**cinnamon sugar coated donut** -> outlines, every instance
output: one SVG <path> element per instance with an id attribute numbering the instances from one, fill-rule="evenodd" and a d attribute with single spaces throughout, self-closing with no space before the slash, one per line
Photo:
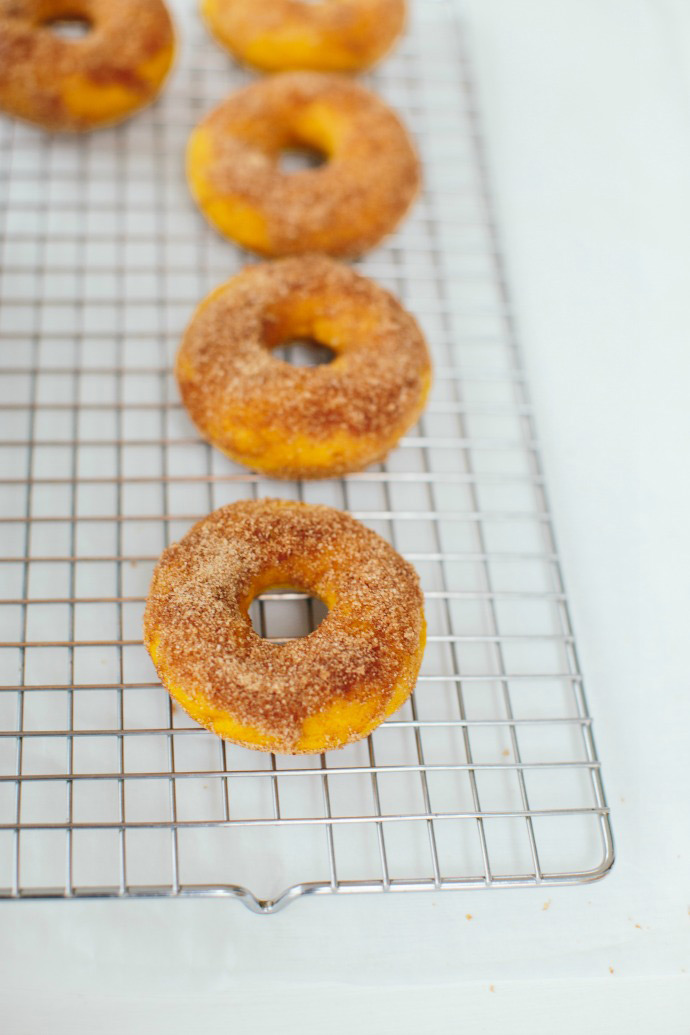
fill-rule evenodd
<path id="1" fill-rule="evenodd" d="M 360 469 L 384 457 L 421 414 L 431 383 L 431 365 L 426 342 L 415 320 L 390 293 L 347 266 L 323 256 L 303 256 L 250 266 L 210 294 L 197 310 L 179 348 L 175 370 L 184 405 L 203 436 L 237 462 L 278 478 L 313 478 L 333 476 Z M 336 357 L 329 365 L 296 367 L 277 359 L 270 350 L 286 341 L 311 338 L 332 349 Z"/>
<path id="2" fill-rule="evenodd" d="M 166 689 L 197 722 L 226 739 L 253 749 L 290 754 L 319 753 L 364 737 L 403 704 L 413 690 L 426 642 L 423 599 L 415 570 L 379 536 L 344 513 L 328 507 L 286 501 L 266 500 L 240 502 L 223 507 L 196 524 L 181 541 L 165 550 L 155 570 L 144 617 L 144 640 Z M 318 597 L 330 608 L 325 620 L 309 635 L 278 646 L 259 637 L 253 629 L 247 611 L 253 599 L 268 588 L 293 588 Z"/>
<path id="3" fill-rule="evenodd" d="M 317 252 L 353 256 L 371 248 L 399 224 L 421 187 L 419 161 L 408 134 L 394 112 L 373 93 L 345 77 L 314 72 L 287 72 L 259 80 L 231 95 L 200 122 L 190 137 L 187 154 L 187 173 L 192 194 L 206 217 L 219 231 L 246 248 L 270 256 Z M 290 173 L 279 168 L 281 151 L 294 148 L 314 149 L 327 158 L 322 166 Z"/>
<path id="4" fill-rule="evenodd" d="M 173 61 L 175 46 L 173 27 L 168 11 L 162 0 L 0 0 L 0 108 L 10 114 L 54 131 L 83 131 L 118 122 L 152 101 L 158 93 Z M 85 22 L 88 31 L 79 39 L 63 38 L 51 29 L 51 23 L 62 20 Z"/>
<path id="5" fill-rule="evenodd" d="M 303 0 L 201 0 L 202 13 L 213 35 L 240 60 L 261 70 L 270 72 L 300 69 L 328 71 L 356 71 L 369 67 L 385 55 L 404 28 L 406 9 L 405 0 L 324 0 L 318 3 L 308 3 Z"/>

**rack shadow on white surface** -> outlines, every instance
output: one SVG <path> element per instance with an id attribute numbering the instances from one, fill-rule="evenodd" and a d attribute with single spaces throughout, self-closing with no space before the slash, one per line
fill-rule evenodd
<path id="1" fill-rule="evenodd" d="M 0 120 L 0 394 L 2 646 L 0 650 L 0 897 L 232 895 L 257 912 L 271 912 L 303 894 L 574 884 L 598 879 L 613 863 L 611 829 L 547 506 L 531 411 L 512 328 L 490 207 L 468 63 L 451 3 L 426 1 L 417 7 L 404 42 L 369 80 L 403 115 L 421 148 L 426 190 L 401 230 L 356 266 L 396 292 L 421 321 L 434 355 L 436 376 L 428 411 L 383 466 L 334 482 L 278 483 L 240 468 L 201 442 L 181 408 L 170 370 L 174 353 L 193 306 L 249 259 L 203 224 L 184 186 L 183 156 L 186 137 L 201 115 L 248 75 L 233 67 L 186 5 L 178 5 L 182 53 L 172 82 L 158 105 L 119 127 L 78 139 L 47 135 L 7 119 Z M 193 724 L 168 698 L 141 643 L 141 615 L 153 566 L 160 551 L 206 512 L 230 501 L 269 495 L 323 502 L 348 510 L 390 540 L 418 568 L 425 593 L 430 638 L 414 698 L 365 742 L 323 756 L 273 757 L 228 745 Z M 310 603 L 295 593 L 264 595 L 255 616 L 265 635 L 277 639 L 306 633 L 313 620 Z"/>

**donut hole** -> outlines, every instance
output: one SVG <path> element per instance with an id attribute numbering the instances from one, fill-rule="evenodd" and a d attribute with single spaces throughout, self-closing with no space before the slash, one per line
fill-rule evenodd
<path id="1" fill-rule="evenodd" d="M 305 637 L 318 628 L 328 614 L 328 607 L 319 597 L 311 595 L 298 588 L 267 588 L 251 603 L 248 613 L 254 630 L 258 636 L 280 646 L 293 639 Z"/>
<path id="2" fill-rule="evenodd" d="M 310 367 L 328 364 L 336 358 L 335 350 L 313 339 L 301 338 L 284 342 L 272 349 L 273 355 L 278 359 L 291 365 L 301 367 Z"/>
<path id="3" fill-rule="evenodd" d="M 54 18 L 50 18 L 42 22 L 43 27 L 62 39 L 69 41 L 79 41 L 88 35 L 92 30 L 93 26 L 91 21 L 83 15 L 65 15 Z"/>
<path id="4" fill-rule="evenodd" d="M 278 157 L 278 168 L 282 173 L 291 174 L 315 169 L 325 165 L 328 159 L 325 153 L 317 149 L 304 146 L 288 147 L 282 149 Z"/>

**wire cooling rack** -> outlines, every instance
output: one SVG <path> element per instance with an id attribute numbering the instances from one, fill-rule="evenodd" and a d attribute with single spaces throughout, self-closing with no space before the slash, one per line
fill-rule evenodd
<path id="1" fill-rule="evenodd" d="M 425 193 L 399 232 L 357 266 L 396 292 L 421 321 L 435 357 L 436 379 L 428 411 L 383 466 L 335 482 L 278 483 L 240 468 L 201 442 L 180 406 L 170 367 L 182 329 L 199 299 L 249 259 L 206 227 L 190 200 L 182 171 L 187 134 L 203 113 L 246 78 L 205 33 L 190 3 L 176 5 L 182 50 L 173 80 L 158 105 L 117 128 L 79 138 L 52 136 L 12 121 L 0 120 L 2 264 L 0 287 L 2 536 L 0 563 L 3 590 L 0 689 L 0 896 L 232 895 L 256 911 L 271 912 L 302 894 L 453 889 L 585 882 L 605 875 L 614 858 L 608 815 L 551 527 L 530 408 L 512 329 L 483 165 L 470 72 L 451 0 L 425 0 L 416 7 L 406 39 L 369 81 L 402 113 L 418 143 L 425 167 Z M 153 566 L 160 551 L 209 510 L 235 500 L 267 495 L 286 496 L 343 507 L 389 539 L 418 568 L 425 591 L 430 641 L 413 698 L 366 741 L 323 756 L 271 757 L 229 745 L 200 729 L 169 701 L 141 643 L 141 615 Z M 262 597 L 254 620 L 263 634 L 278 639 L 307 632 L 315 620 L 312 603 L 295 593 Z"/>

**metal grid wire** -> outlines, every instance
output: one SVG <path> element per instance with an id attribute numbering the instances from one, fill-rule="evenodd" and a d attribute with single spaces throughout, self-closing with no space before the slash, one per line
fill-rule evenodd
<path id="1" fill-rule="evenodd" d="M 305 893 L 426 890 L 574 883 L 597 879 L 611 867 L 613 852 L 608 816 L 548 512 L 532 419 L 512 329 L 487 189 L 468 64 L 451 0 L 420 0 L 403 44 L 368 80 L 405 118 L 419 145 L 427 178 L 425 192 L 401 230 L 357 266 L 397 293 L 425 328 L 435 360 L 436 381 L 426 414 L 383 465 L 338 481 L 282 484 L 240 468 L 200 441 L 180 405 L 170 368 L 181 331 L 197 301 L 249 259 L 203 224 L 185 187 L 182 155 L 188 132 L 205 111 L 247 78 L 207 36 L 190 2 L 176 5 L 183 52 L 172 80 L 159 104 L 119 127 L 77 139 L 54 137 L 7 119 L 0 121 L 2 264 L 0 287 L 2 527 L 3 645 L 0 654 L 0 896 L 236 895 L 255 911 L 269 912 Z M 321 757 L 273 757 L 234 747 L 201 730 L 169 701 L 141 643 L 141 615 L 153 565 L 162 548 L 219 504 L 269 494 L 343 507 L 389 539 L 418 568 L 426 595 L 430 639 L 414 697 L 366 741 Z M 314 621 L 312 603 L 295 593 L 272 593 L 259 602 L 255 619 L 264 635 L 277 639 L 307 633 Z"/>

